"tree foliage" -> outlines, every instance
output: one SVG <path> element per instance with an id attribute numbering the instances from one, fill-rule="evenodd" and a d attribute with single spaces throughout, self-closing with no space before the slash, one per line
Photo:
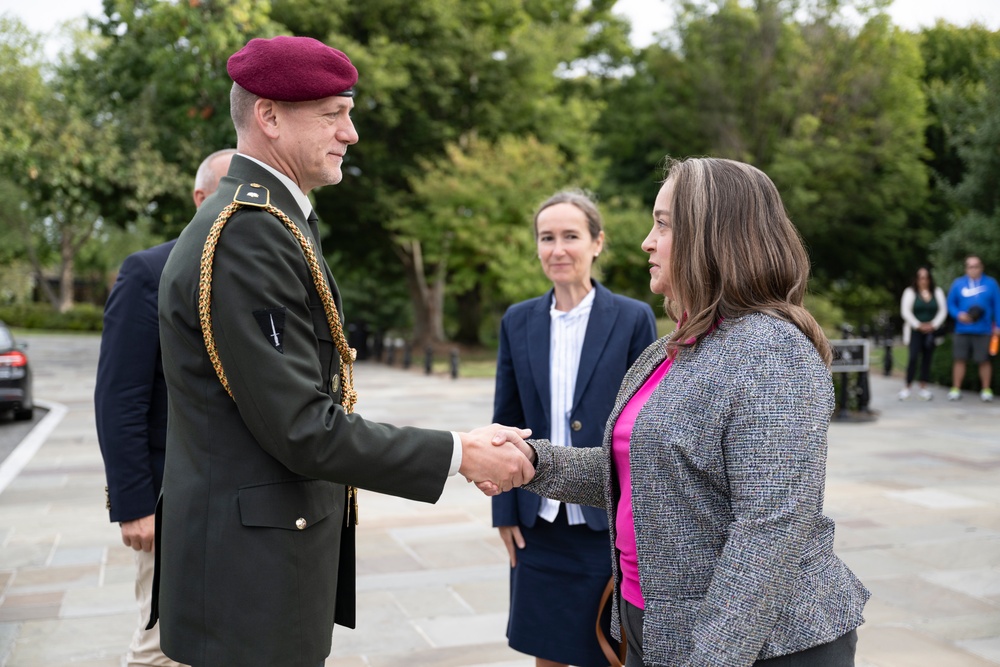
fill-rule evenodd
<path id="1" fill-rule="evenodd" d="M 354 116 L 361 140 L 348 151 L 343 184 L 316 192 L 328 260 L 341 282 L 348 315 L 379 329 L 412 329 L 415 340 L 487 338 L 504 306 L 547 288 L 535 259 L 529 219 L 536 203 L 566 186 L 587 186 L 599 195 L 609 240 L 599 264 L 602 280 L 617 291 L 649 299 L 642 242 L 665 156 L 713 155 L 753 162 L 773 177 L 809 247 L 814 266 L 813 289 L 853 320 L 881 308 L 895 310 L 896 294 L 932 251 L 939 268 L 954 275 L 965 252 L 976 251 L 993 267 L 1000 266 L 998 196 L 1000 128 L 1000 35 L 981 26 L 957 27 L 942 23 L 913 34 L 893 26 L 884 11 L 888 0 L 674 0 L 675 26 L 651 47 L 634 51 L 626 41 L 627 25 L 612 14 L 614 0 L 365 0 L 183 0 L 104 0 L 103 14 L 91 21 L 55 63 L 46 62 L 38 38 L 16 21 L 0 16 L 0 263 L 33 262 L 35 274 L 60 275 L 62 293 L 49 297 L 62 308 L 69 303 L 74 272 L 115 265 L 130 250 L 177 233 L 191 216 L 190 180 L 203 155 L 236 142 L 229 115 L 226 59 L 252 37 L 294 33 L 319 38 L 348 52 L 360 71 Z"/>
<path id="2" fill-rule="evenodd" d="M 34 54 L 39 47 L 38 40 L 19 25 L 3 20 L 0 32 L 4 39 L 0 49 L 0 98 L 4 98 L 3 120 L 0 126 L 3 176 L 26 198 L 19 204 L 27 253 L 51 302 L 63 312 L 74 304 L 74 265 L 81 250 L 93 237 L 101 222 L 126 212 L 134 216 L 142 216 L 150 199 L 161 191 L 164 183 L 170 181 L 172 169 L 155 160 L 145 160 L 148 145 L 124 145 L 114 120 L 93 112 L 92 90 L 80 80 L 62 77 L 60 71 L 46 79 Z M 58 259 L 59 293 L 51 291 L 42 276 L 42 261 L 52 254 Z"/>
<path id="3" fill-rule="evenodd" d="M 270 36 L 286 31 L 269 20 L 269 0 L 243 0 L 166 2 L 162 0 L 104 0 L 104 14 L 92 21 L 91 29 L 100 40 L 92 49 L 78 51 L 64 69 L 63 77 L 77 81 L 92 93 L 86 112 L 112 119 L 118 129 L 118 145 L 124 148 L 142 146 L 145 161 L 161 161 L 174 167 L 174 179 L 149 203 L 155 211 L 155 230 L 167 236 L 175 236 L 191 218 L 192 210 L 190 195 L 195 170 L 205 156 L 218 149 L 235 146 L 235 134 L 229 114 L 229 92 L 233 83 L 226 71 L 226 59 L 254 36 Z M 130 212 L 122 211 L 125 215 L 112 221 L 123 226 L 131 222 Z"/>
<path id="4" fill-rule="evenodd" d="M 965 168 L 961 180 L 947 192 L 954 211 L 951 226 L 934 245 L 936 264 L 944 269 L 950 278 L 962 274 L 962 259 L 969 254 L 976 254 L 982 259 L 988 271 L 995 275 L 1000 266 L 1000 190 L 997 186 L 1000 181 L 1000 118 L 996 112 L 1000 101 L 1000 59 L 994 59 L 981 64 L 982 85 L 978 87 L 974 102 L 963 116 L 966 120 L 952 137 L 951 144 Z"/>
<path id="5" fill-rule="evenodd" d="M 471 138 L 463 149 L 456 144 L 449 145 L 444 156 L 434 161 L 421 161 L 422 172 L 410 182 L 417 205 L 409 213 L 395 217 L 387 224 L 405 262 L 420 263 L 412 269 L 420 299 L 443 311 L 446 293 L 465 305 L 459 312 L 457 338 L 464 342 L 478 342 L 483 313 L 546 291 L 548 283 L 538 268 L 531 220 L 534 208 L 547 197 L 570 184 L 582 185 L 556 146 L 542 144 L 533 137 L 520 138 L 509 135 L 492 142 Z M 434 338 L 443 339 L 444 330 L 432 331 Z M 427 323 L 431 328 L 444 321 L 437 319 Z"/>
<path id="6" fill-rule="evenodd" d="M 624 108 L 610 106 L 600 125 L 602 132 L 601 154 L 610 159 L 609 180 L 651 202 L 656 188 L 634 189 L 657 172 L 663 156 L 712 155 L 751 162 L 770 174 L 782 192 L 790 214 L 805 237 L 813 262 L 817 289 L 839 294 L 852 285 L 886 285 L 869 292 L 864 302 L 871 307 L 891 300 L 896 280 L 908 275 L 932 238 L 918 223 L 929 192 L 923 139 L 927 109 L 920 81 L 923 66 L 914 36 L 894 28 L 876 5 L 861 27 L 853 27 L 841 18 L 842 2 L 818 2 L 804 8 L 800 3 L 760 0 L 750 5 L 733 0 L 683 2 L 672 37 L 646 50 L 633 77 L 622 83 L 622 93 L 614 97 L 635 101 Z"/>
<path id="7" fill-rule="evenodd" d="M 437 307 L 413 287 L 425 278 L 417 273 L 426 262 L 412 253 L 418 249 L 389 223 L 403 215 L 434 216 L 412 190 L 425 164 L 445 156 L 447 145 L 468 151 L 481 140 L 492 142 L 506 135 L 534 135 L 542 144 L 554 146 L 572 163 L 593 153 L 589 130 L 600 109 L 601 101 L 579 94 L 571 82 L 554 74 L 585 57 L 607 56 L 604 64 L 610 67 L 624 44 L 622 24 L 609 13 L 610 2 L 593 2 L 584 10 L 571 0 L 495 0 L 474 3 L 454 0 L 414 3 L 407 0 L 373 0 L 363 3 L 345 3 L 326 38 L 348 52 L 361 73 L 354 117 L 361 139 L 348 153 L 346 183 L 317 193 L 317 210 L 330 224 L 338 245 L 356 250 L 339 257 L 363 265 L 395 266 L 413 294 L 415 338 L 422 341 L 439 339 L 442 330 Z M 275 2 L 275 16 L 292 16 L 313 31 L 323 23 L 307 20 L 303 3 Z"/>

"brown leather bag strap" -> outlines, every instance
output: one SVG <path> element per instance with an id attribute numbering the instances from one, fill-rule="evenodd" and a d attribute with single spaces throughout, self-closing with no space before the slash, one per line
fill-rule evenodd
<path id="1" fill-rule="evenodd" d="M 605 634 L 602 627 L 601 620 L 604 610 L 609 604 L 613 604 L 614 599 L 613 595 L 615 583 L 613 575 L 609 580 L 602 594 L 598 608 L 596 623 L 596 635 L 601 649 L 608 661 L 611 667 L 623 667 L 626 658 L 627 644 L 625 640 L 624 631 L 622 631 L 622 641 L 619 645 L 618 651 L 616 652 L 609 639 Z"/>

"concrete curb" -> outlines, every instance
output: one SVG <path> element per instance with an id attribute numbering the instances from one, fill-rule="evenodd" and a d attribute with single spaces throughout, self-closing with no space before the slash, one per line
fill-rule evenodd
<path id="1" fill-rule="evenodd" d="M 62 420 L 68 409 L 64 404 L 35 399 L 34 404 L 45 409 L 49 412 L 39 421 L 11 453 L 0 465 L 0 494 L 4 491 L 36 453 L 51 433 Z"/>

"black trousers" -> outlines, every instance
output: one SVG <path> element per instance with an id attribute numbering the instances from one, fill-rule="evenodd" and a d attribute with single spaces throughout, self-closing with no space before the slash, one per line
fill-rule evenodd
<path id="1" fill-rule="evenodd" d="M 909 358 L 906 371 L 906 384 L 910 385 L 916 376 L 923 383 L 929 383 L 931 362 L 935 347 L 934 333 L 925 333 L 912 329 L 909 344 Z M 918 361 L 920 370 L 919 377 L 917 375 Z"/>
<path id="2" fill-rule="evenodd" d="M 857 641 L 856 630 L 853 630 L 833 641 L 798 652 L 773 658 L 755 661 L 754 667 L 854 667 Z M 643 611 L 621 598 L 620 608 L 622 623 L 628 644 L 628 649 L 625 667 L 644 667 L 642 656 L 642 637 Z"/>

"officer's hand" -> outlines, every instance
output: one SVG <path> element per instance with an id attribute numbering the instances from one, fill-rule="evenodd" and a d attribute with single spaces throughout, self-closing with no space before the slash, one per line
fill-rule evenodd
<path id="1" fill-rule="evenodd" d="M 520 429 L 494 424 L 466 433 L 459 433 L 463 449 L 462 460 L 459 472 L 469 480 L 479 483 L 490 482 L 496 489 L 496 493 L 509 490 L 515 486 L 522 486 L 534 477 L 534 468 L 523 452 L 529 448 L 523 439 L 531 434 L 530 429 Z"/>
<path id="2" fill-rule="evenodd" d="M 149 515 L 132 521 L 121 522 L 120 526 L 122 535 L 122 540 L 125 545 L 139 551 L 151 552 L 153 550 L 155 533 L 155 515 Z"/>

